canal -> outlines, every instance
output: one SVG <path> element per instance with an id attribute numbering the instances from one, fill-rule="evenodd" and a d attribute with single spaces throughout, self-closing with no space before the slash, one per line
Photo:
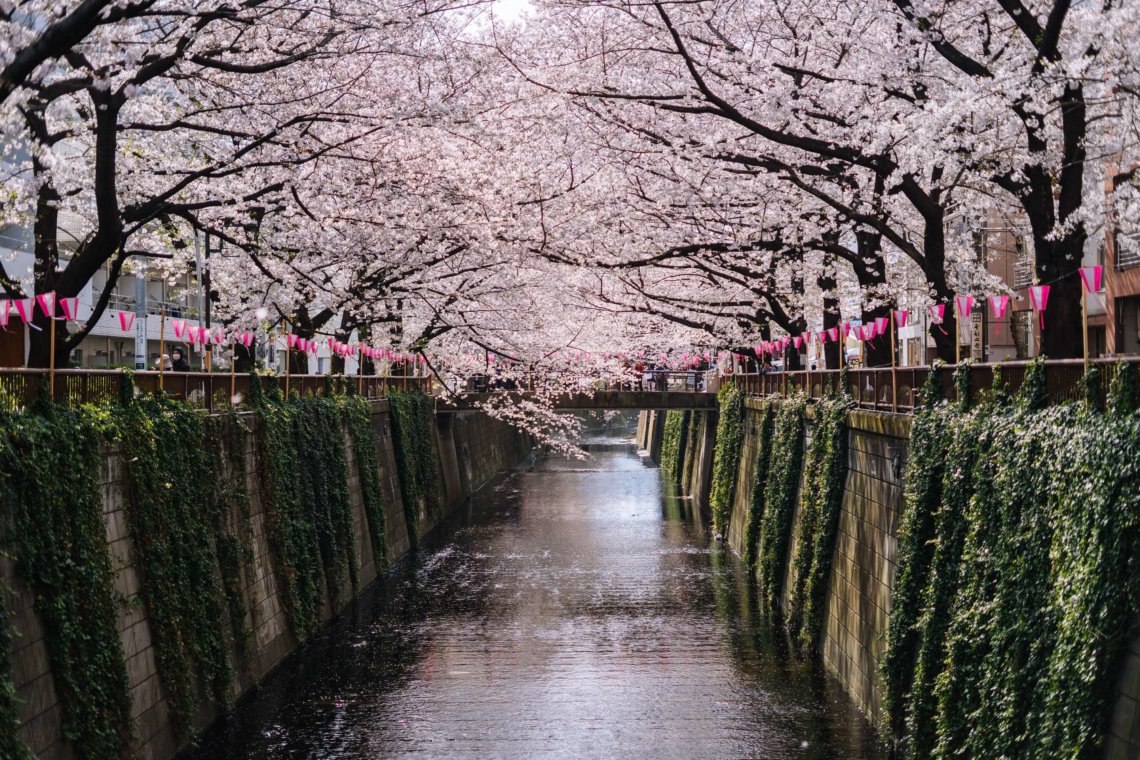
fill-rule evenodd
<path id="1" fill-rule="evenodd" d="M 761 614 L 746 572 L 727 548 L 714 547 L 690 503 L 665 494 L 658 469 L 643 465 L 631 443 L 610 438 L 588 444 L 592 456 L 584 462 L 553 458 L 499 476 L 410 560 L 405 560 L 272 676 L 183 758 L 197 760 L 219 758 L 562 757 L 617 758 L 885 758 L 874 734 L 839 689 L 816 668 L 799 663 L 769 620 Z"/>

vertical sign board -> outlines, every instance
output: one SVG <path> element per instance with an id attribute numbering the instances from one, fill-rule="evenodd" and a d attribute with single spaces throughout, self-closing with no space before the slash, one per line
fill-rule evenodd
<path id="1" fill-rule="evenodd" d="M 147 355 L 147 322 L 145 314 L 138 314 L 135 320 L 135 346 L 134 350 L 135 360 L 135 368 L 141 370 L 146 369 Z"/>
<path id="2" fill-rule="evenodd" d="M 985 361 L 984 350 L 984 331 L 982 310 L 975 310 L 971 315 L 971 330 L 970 353 L 971 358 Z"/>

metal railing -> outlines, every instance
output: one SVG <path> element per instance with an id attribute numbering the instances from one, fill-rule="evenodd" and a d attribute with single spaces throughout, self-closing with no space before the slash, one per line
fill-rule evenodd
<path id="1" fill-rule="evenodd" d="M 848 369 L 847 391 L 857 407 L 892 412 L 911 413 L 920 404 L 919 393 L 931 371 L 929 367 Z M 841 370 L 778 372 L 759 374 L 738 374 L 732 379 L 750 396 L 786 396 L 804 393 L 810 401 L 824 398 L 840 382 Z M 1084 397 L 1084 362 L 1080 359 L 1050 360 L 1045 362 L 1046 392 L 1049 403 L 1054 404 L 1080 400 Z M 996 373 L 1009 394 L 1016 393 L 1020 389 L 1031 360 L 990 364 L 972 364 L 969 376 L 969 393 L 973 400 L 992 388 Z M 1120 358 L 1090 360 L 1090 365 L 1100 369 L 1097 392 L 1103 404 Z M 944 365 L 938 373 L 943 398 L 957 399 L 957 390 L 954 381 L 954 365 Z M 1123 357 L 1129 364 L 1140 365 L 1140 357 Z"/>
<path id="2" fill-rule="evenodd" d="M 246 374 L 230 374 L 222 372 L 176 372 L 138 371 L 131 373 L 118 370 L 62 369 L 54 372 L 54 399 L 57 403 L 72 406 L 104 403 L 120 399 L 127 383 L 132 380 L 137 392 L 154 393 L 161 389 L 168 395 L 209 411 L 246 404 L 249 398 L 250 376 Z M 25 408 L 41 393 L 41 389 L 52 385 L 48 369 L 0 368 L 0 408 L 15 410 Z M 334 383 L 341 388 L 349 388 L 368 399 L 381 399 L 387 397 L 390 391 L 418 389 L 431 393 L 431 377 L 333 375 Z M 292 375 L 288 377 L 289 394 L 303 396 L 325 395 L 329 375 Z M 286 381 L 284 375 L 263 377 L 262 383 L 274 381 L 284 390 Z"/>

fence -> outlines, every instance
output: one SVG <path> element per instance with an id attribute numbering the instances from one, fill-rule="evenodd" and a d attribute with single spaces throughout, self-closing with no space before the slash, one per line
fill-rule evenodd
<path id="1" fill-rule="evenodd" d="M 855 404 L 860 408 L 909 413 L 919 404 L 919 392 L 931 371 L 929 367 L 901 367 L 897 368 L 861 368 L 848 370 L 847 390 Z M 788 395 L 803 393 L 810 399 L 822 399 L 840 380 L 841 370 L 820 370 L 735 375 L 735 381 L 749 396 Z M 1082 359 L 1045 361 L 1046 392 L 1049 403 L 1054 404 L 1083 399 L 1085 366 Z M 993 364 L 972 364 L 969 376 L 969 391 L 971 398 L 978 398 L 981 393 L 993 387 L 995 374 L 1010 394 L 1021 388 L 1030 360 Z M 1095 359 L 1089 363 L 1100 370 L 1097 393 L 1102 404 L 1120 359 Z M 957 399 L 953 365 L 947 365 L 938 374 L 944 398 Z M 1140 365 L 1140 357 L 1127 357 L 1122 360 L 1134 365 Z"/>
<path id="2" fill-rule="evenodd" d="M 129 378 L 139 392 L 157 392 L 160 388 L 171 397 L 184 400 L 195 406 L 209 410 L 242 405 L 248 400 L 250 379 L 248 374 L 138 371 L 129 374 L 120 370 L 61 369 L 54 372 L 54 398 L 57 403 L 73 406 L 103 403 L 119 399 Z M 12 410 L 24 408 L 41 392 L 41 388 L 52 384 L 47 369 L 4 368 L 0 372 L 0 407 Z M 418 389 L 431 392 L 430 377 L 370 376 L 352 376 L 334 375 L 332 379 L 342 387 L 348 386 L 367 398 L 378 399 L 386 397 L 390 391 Z M 275 376 L 278 386 L 283 388 L 288 384 L 289 393 L 304 396 L 325 394 L 329 379 L 328 375 Z"/>

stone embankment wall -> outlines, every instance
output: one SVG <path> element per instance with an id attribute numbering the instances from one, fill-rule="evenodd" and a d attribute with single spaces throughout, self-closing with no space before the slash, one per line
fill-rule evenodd
<path id="1" fill-rule="evenodd" d="M 897 540 L 903 508 L 904 474 L 908 456 L 911 420 L 909 416 L 853 410 L 848 413 L 848 464 L 827 598 L 827 613 L 820 645 L 823 663 L 871 722 L 881 725 L 883 714 L 880 668 L 887 644 L 891 602 L 897 570 Z M 1118 683 L 1116 704 L 1105 742 L 1105 757 L 1111 760 L 1140 757 L 1140 637 L 1131 643 Z M 735 494 L 728 523 L 727 543 L 738 555 L 745 556 L 747 514 L 751 500 L 760 435 L 760 405 L 749 398 L 745 402 L 744 433 Z M 686 453 L 686 473 L 680 485 L 684 492 L 707 503 L 716 425 L 715 413 L 710 414 L 691 451 Z M 638 444 L 648 452 L 659 454 L 664 412 L 643 412 L 639 421 Z M 798 540 L 794 530 L 788 558 L 789 576 L 781 602 L 785 609 Z M 803 442 L 806 451 L 811 438 L 813 413 L 809 406 Z M 707 458 L 693 454 L 696 449 L 706 451 Z M 703 469 L 703 477 L 689 476 Z M 794 516 L 792 526 L 800 525 Z"/>
<path id="2" fill-rule="evenodd" d="M 134 755 L 142 760 L 171 758 L 180 748 L 168 715 L 167 697 L 157 667 L 150 622 L 140 595 L 141 588 L 125 512 L 119 451 L 107 448 L 101 475 L 106 534 L 116 572 L 116 587 L 123 597 L 118 614 L 118 626 L 130 681 L 137 742 Z M 243 441 L 252 520 L 251 559 L 244 581 L 243 594 L 252 631 L 247 668 L 240 670 L 232 688 L 236 699 L 279 665 L 300 643 L 290 630 L 281 601 L 280 578 L 274 566 L 266 529 L 267 514 L 259 479 L 256 418 L 249 414 L 245 422 L 251 429 Z M 6 586 L 14 631 L 11 657 L 13 683 L 19 701 L 20 735 L 29 749 L 42 758 L 72 758 L 84 754 L 61 735 L 62 706 L 56 694 L 41 622 L 34 610 L 34 596 L 20 581 L 7 557 L 0 564 Z M 499 471 L 517 463 L 531 450 L 528 438 L 508 425 L 476 412 L 437 415 L 434 445 L 444 506 L 439 515 L 423 514 L 414 534 L 424 534 Z M 349 435 L 345 437 L 350 495 L 355 535 L 355 556 L 361 589 L 375 579 L 384 562 L 392 563 L 408 552 L 411 545 L 397 470 L 390 413 L 387 402 L 375 402 L 371 411 L 386 522 L 388 556 L 381 562 L 374 556 L 363 504 L 357 464 Z M 324 604 L 321 619 L 326 622 L 353 600 L 350 592 Z M 193 723 L 201 730 L 217 717 L 217 708 L 203 707 Z"/>

